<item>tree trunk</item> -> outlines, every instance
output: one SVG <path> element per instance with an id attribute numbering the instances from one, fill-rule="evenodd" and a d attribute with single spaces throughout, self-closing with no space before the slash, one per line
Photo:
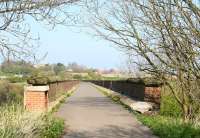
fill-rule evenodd
<path id="1" fill-rule="evenodd" d="M 192 110 L 190 105 L 184 104 L 183 105 L 182 109 L 183 107 L 183 116 L 184 122 L 187 122 L 192 120 Z"/>

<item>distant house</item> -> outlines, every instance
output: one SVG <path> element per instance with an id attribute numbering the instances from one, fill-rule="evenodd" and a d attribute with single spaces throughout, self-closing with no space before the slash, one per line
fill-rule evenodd
<path id="1" fill-rule="evenodd" d="M 67 69 L 66 72 L 73 72 L 73 70 L 71 69 Z"/>
<path id="2" fill-rule="evenodd" d="M 45 64 L 35 64 L 34 67 L 37 68 L 45 67 L 47 65 Z"/>
<path id="3" fill-rule="evenodd" d="M 7 76 L 0 76 L 0 79 L 7 79 L 9 77 Z"/>
<path id="4" fill-rule="evenodd" d="M 17 74 L 13 76 L 16 77 L 22 78 L 23 76 L 24 75 L 20 75 Z"/>

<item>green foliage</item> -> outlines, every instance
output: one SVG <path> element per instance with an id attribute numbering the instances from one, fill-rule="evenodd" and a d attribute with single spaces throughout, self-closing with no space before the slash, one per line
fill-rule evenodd
<path id="1" fill-rule="evenodd" d="M 114 80 L 112 81 L 119 80 L 125 80 L 125 78 L 115 77 L 103 77 L 100 79 L 105 80 Z"/>
<path id="2" fill-rule="evenodd" d="M 27 63 L 23 61 L 10 61 L 8 62 L 6 61 L 2 63 L 1 67 L 1 71 L 4 73 L 17 74 L 26 75 L 31 73 L 34 69 L 34 67 L 29 63 Z"/>
<path id="3" fill-rule="evenodd" d="M 57 63 L 57 64 L 53 66 L 53 69 L 56 75 L 57 75 L 61 72 L 65 70 L 65 68 L 66 68 L 64 64 L 60 63 Z"/>
<path id="4" fill-rule="evenodd" d="M 45 125 L 45 129 L 43 131 L 43 137 L 46 138 L 60 138 L 63 133 L 64 129 L 65 126 L 64 121 L 63 119 L 56 117 L 51 117 L 53 116 L 48 117 L 47 115 L 47 120 Z M 70 91 L 62 93 L 64 94 L 62 99 L 60 99 L 59 103 L 56 104 L 51 110 L 49 114 L 51 115 L 52 114 L 57 111 L 62 103 L 64 103 L 67 97 L 70 97 L 73 91 Z"/>
<path id="5" fill-rule="evenodd" d="M 52 72 L 45 72 L 41 70 L 37 70 L 36 72 L 33 72 L 31 76 L 27 78 L 27 82 L 30 84 L 37 85 L 45 85 L 51 83 L 49 82 L 61 81 L 68 80 L 72 79 L 72 75 L 70 75 L 64 72 L 60 72 L 58 73 L 60 74 L 56 75 Z"/>
<path id="6" fill-rule="evenodd" d="M 45 65 L 40 67 L 37 67 L 31 74 L 31 76 L 55 76 L 55 74 L 53 70 L 53 66 L 48 64 Z"/>
<path id="7" fill-rule="evenodd" d="M 27 79 L 27 81 L 29 84 L 36 85 L 45 85 L 49 83 L 50 81 L 50 79 L 46 76 L 39 76 L 35 75 L 37 76 L 32 76 Z"/>
<path id="8" fill-rule="evenodd" d="M 53 70 L 53 65 L 49 64 L 45 64 L 45 65 L 38 67 L 37 69 L 41 71 L 48 72 L 52 72 Z"/>
<path id="9" fill-rule="evenodd" d="M 65 92 L 61 93 L 61 95 L 59 97 L 62 95 L 63 95 L 63 98 L 59 101 L 60 102 L 56 104 L 51 110 L 52 113 L 58 111 L 59 108 L 61 104 L 65 102 L 66 98 L 71 96 L 72 92 Z"/>
<path id="10" fill-rule="evenodd" d="M 165 117 L 157 115 L 155 116 L 149 116 L 141 115 L 137 115 L 139 120 L 144 124 L 151 128 L 154 134 L 160 137 L 161 138 L 200 138 L 200 128 L 195 127 L 191 124 L 187 123 L 183 123 L 181 120 L 170 118 Z"/>
<path id="11" fill-rule="evenodd" d="M 82 80 L 82 76 L 78 74 L 75 74 L 73 77 L 73 78 L 78 80 Z"/>
<path id="12" fill-rule="evenodd" d="M 183 116 L 182 115 L 182 110 L 180 106 L 175 98 L 172 94 L 168 87 L 167 86 L 163 86 L 163 88 L 161 90 L 161 98 L 160 111 L 160 115 L 168 116 L 171 117 L 175 117 L 175 118 Z"/>
<path id="13" fill-rule="evenodd" d="M 63 133 L 64 129 L 64 120 L 60 118 L 51 116 L 47 116 L 49 117 L 46 117 L 46 119 L 44 127 L 42 131 L 43 135 L 42 133 L 42 138 L 60 138 Z"/>
<path id="14" fill-rule="evenodd" d="M 163 95 L 161 99 L 160 114 L 165 116 L 176 117 L 181 117 L 182 115 L 182 111 L 180 106 L 177 102 L 173 96 L 167 95 L 169 96 Z"/>
<path id="15" fill-rule="evenodd" d="M 98 74 L 93 71 L 88 71 L 88 75 L 91 80 L 101 80 L 102 79 L 101 75 Z"/>
<path id="16" fill-rule="evenodd" d="M 10 76 L 12 77 L 8 77 L 8 81 L 12 83 L 25 82 L 27 80 L 23 77 L 22 77 Z"/>

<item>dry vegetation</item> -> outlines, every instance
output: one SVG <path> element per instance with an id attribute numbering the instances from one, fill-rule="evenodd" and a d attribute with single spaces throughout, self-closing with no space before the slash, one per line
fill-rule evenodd
<path id="1" fill-rule="evenodd" d="M 0 107 L 0 138 L 45 138 L 43 137 L 50 138 L 57 138 L 61 136 L 64 128 L 64 124 L 63 120 L 54 117 L 50 114 L 33 113 L 24 111 L 23 106 L 15 104 L 16 105 L 10 105 L 6 106 L 6 105 Z"/>
<path id="2" fill-rule="evenodd" d="M 11 83 L 7 81 L 1 81 L 0 84 L 0 138 L 18 138 L 16 137 L 23 138 L 57 138 L 61 136 L 63 132 L 64 126 L 64 122 L 63 120 L 53 116 L 52 113 L 41 113 L 31 112 L 25 111 L 23 105 L 23 101 L 24 83 Z"/>

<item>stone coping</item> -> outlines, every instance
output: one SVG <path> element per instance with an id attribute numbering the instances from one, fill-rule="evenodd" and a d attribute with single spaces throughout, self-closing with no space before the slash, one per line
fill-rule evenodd
<path id="1" fill-rule="evenodd" d="M 28 91 L 31 92 L 29 91 L 34 92 L 44 92 L 49 90 L 49 86 L 47 85 L 43 85 L 45 86 L 24 86 L 25 93 L 26 92 Z"/>

